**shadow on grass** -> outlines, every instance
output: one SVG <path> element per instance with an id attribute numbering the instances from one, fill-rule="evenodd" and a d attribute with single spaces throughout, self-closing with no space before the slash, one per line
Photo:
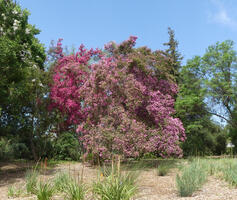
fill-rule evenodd
<path id="1" fill-rule="evenodd" d="M 156 169 L 161 165 L 166 166 L 164 165 L 170 166 L 174 166 L 174 168 L 179 161 L 178 159 L 143 159 L 145 160 L 135 161 L 131 161 L 123 163 L 123 165 L 122 165 L 124 170 L 145 170 Z"/>
<path id="2" fill-rule="evenodd" d="M 20 181 L 18 180 L 20 179 L 24 179 L 25 177 L 26 171 L 33 169 L 37 170 L 42 175 L 46 175 L 46 176 L 55 174 L 56 172 L 56 168 L 55 170 L 56 165 L 60 163 L 61 162 L 55 162 L 57 161 L 51 162 L 51 161 L 47 163 L 47 168 L 45 168 L 45 170 L 41 168 L 43 165 L 44 164 L 33 162 L 35 161 L 23 160 L 17 160 L 15 161 L 1 161 L 0 164 L 0 187 L 7 186 L 5 185 L 13 184 Z"/>

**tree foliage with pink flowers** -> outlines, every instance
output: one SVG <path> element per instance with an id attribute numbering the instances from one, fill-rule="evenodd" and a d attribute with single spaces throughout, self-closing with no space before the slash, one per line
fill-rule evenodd
<path id="1" fill-rule="evenodd" d="M 60 39 L 55 50 L 57 56 L 57 60 L 53 69 L 50 95 L 51 101 L 50 110 L 55 109 L 60 112 L 65 124 L 69 128 L 74 128 L 87 154 L 92 154 L 94 159 L 109 159 L 112 154 L 119 154 L 125 157 L 139 157 L 147 153 L 153 153 L 162 157 L 177 156 L 182 156 L 182 151 L 180 147 L 180 142 L 185 140 L 185 134 L 183 126 L 179 119 L 172 116 L 175 112 L 174 107 L 174 97 L 177 93 L 178 89 L 170 72 L 170 68 L 168 59 L 162 51 L 151 51 L 148 47 L 134 48 L 137 37 L 132 36 L 128 39 L 120 44 L 116 44 L 112 42 L 106 45 L 103 51 L 96 49 L 87 50 L 82 44 L 77 53 L 70 55 L 64 55 Z"/>

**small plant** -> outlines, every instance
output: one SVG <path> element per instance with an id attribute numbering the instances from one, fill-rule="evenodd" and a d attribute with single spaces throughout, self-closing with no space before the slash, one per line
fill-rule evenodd
<path id="1" fill-rule="evenodd" d="M 158 174 L 159 176 L 163 176 L 167 175 L 168 171 L 169 173 L 170 168 L 167 166 L 162 164 L 158 166 Z"/>
<path id="2" fill-rule="evenodd" d="M 68 183 L 72 182 L 72 178 L 70 177 L 69 173 L 63 172 L 61 172 L 57 174 L 54 180 L 55 191 L 56 190 L 60 192 L 64 192 L 68 186 Z"/>
<path id="3" fill-rule="evenodd" d="M 24 192 L 21 188 L 17 188 L 14 186 L 10 186 L 8 189 L 8 197 L 20 197 Z"/>
<path id="4" fill-rule="evenodd" d="M 159 164 L 157 170 L 158 170 L 158 174 L 159 176 L 163 176 L 167 175 L 167 174 L 170 170 L 172 168 L 176 165 L 173 164 L 175 163 L 171 161 L 172 162 L 163 162 Z"/>
<path id="5" fill-rule="evenodd" d="M 41 180 L 38 185 L 36 193 L 37 199 L 38 200 L 51 200 L 54 193 L 54 188 L 52 184 L 50 183 L 43 183 Z"/>
<path id="6" fill-rule="evenodd" d="M 38 173 L 36 170 L 31 170 L 27 171 L 25 176 L 26 182 L 26 189 L 27 193 L 35 194 L 36 192 L 36 187 L 37 183 Z"/>
<path id="7" fill-rule="evenodd" d="M 136 194 L 137 188 L 135 184 L 135 176 L 130 173 L 126 173 L 128 174 L 120 175 L 122 174 L 116 175 L 112 174 L 109 176 L 104 178 L 104 180 L 100 181 L 99 181 L 93 185 L 93 191 L 97 198 L 103 200 L 127 200 L 132 199 L 130 198 Z"/>
<path id="8" fill-rule="evenodd" d="M 67 186 L 66 191 L 65 189 L 67 199 L 70 200 L 84 200 L 85 198 L 86 191 L 84 186 L 83 184 L 79 184 L 75 181 L 70 181 Z"/>
<path id="9" fill-rule="evenodd" d="M 201 187 L 204 183 L 206 180 L 207 175 L 205 167 L 199 160 L 191 163 L 189 167 L 184 168 L 183 172 L 181 176 L 177 175 L 176 178 L 176 180 L 178 191 L 181 197 L 187 197 L 192 195 L 194 191 L 195 191 Z"/>
<path id="10" fill-rule="evenodd" d="M 132 198 L 130 197 L 133 197 L 137 191 L 137 187 L 135 183 L 137 178 L 135 172 L 127 172 L 122 173 L 120 170 L 120 158 L 119 156 L 118 161 L 116 167 L 114 167 L 113 160 L 112 158 L 112 165 L 111 167 L 110 174 L 106 174 L 107 176 L 108 177 L 100 176 L 100 180 L 93 184 L 93 192 L 97 199 L 104 200 L 128 200 Z"/>

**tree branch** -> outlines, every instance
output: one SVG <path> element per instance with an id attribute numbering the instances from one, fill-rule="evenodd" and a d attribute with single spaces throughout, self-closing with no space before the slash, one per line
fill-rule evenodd
<path id="1" fill-rule="evenodd" d="M 208 111 L 208 113 L 214 115 L 227 121 L 227 122 L 233 126 L 236 126 L 232 121 L 223 116 L 219 114 Z"/>

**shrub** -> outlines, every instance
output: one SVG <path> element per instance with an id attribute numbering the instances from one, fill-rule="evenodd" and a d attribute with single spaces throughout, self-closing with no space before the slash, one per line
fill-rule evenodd
<path id="1" fill-rule="evenodd" d="M 181 197 L 185 197 L 190 196 L 192 195 L 194 191 L 198 190 L 203 184 L 206 180 L 207 175 L 205 169 L 206 171 L 204 164 L 199 161 L 194 161 L 194 162 L 190 164 L 191 165 L 184 168 L 181 176 L 177 175 L 176 178 L 176 180 L 178 191 Z"/>
<path id="2" fill-rule="evenodd" d="M 3 160 L 9 160 L 13 158 L 14 156 L 14 152 L 13 148 L 11 144 L 11 141 L 7 139 L 3 138 L 1 138 L 0 141 L 0 159 Z"/>
<path id="3" fill-rule="evenodd" d="M 54 149 L 54 159 L 59 160 L 67 160 L 71 161 L 72 160 L 79 160 L 81 155 L 81 147 L 75 133 L 68 132 L 64 132 L 55 140 L 53 145 Z"/>

